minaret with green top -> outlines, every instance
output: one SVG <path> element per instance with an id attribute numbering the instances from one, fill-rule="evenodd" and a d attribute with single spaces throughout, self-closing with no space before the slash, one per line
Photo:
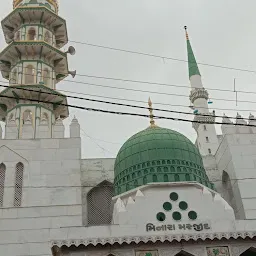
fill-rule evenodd
<path id="1" fill-rule="evenodd" d="M 214 112 L 210 112 L 208 106 L 209 95 L 207 91 L 203 86 L 201 75 L 191 44 L 188 34 L 186 25 L 185 27 L 185 31 L 187 47 L 188 68 L 189 74 L 189 78 L 191 86 L 190 99 L 195 115 L 194 117 L 194 121 L 198 121 L 202 123 L 193 122 L 193 127 L 197 133 L 197 145 L 202 156 L 203 155 L 210 155 L 208 154 L 214 155 L 216 152 L 219 144 L 214 124 L 215 120 L 215 116 Z"/>
<path id="2" fill-rule="evenodd" d="M 56 91 L 56 85 L 70 74 L 74 77 L 76 72 L 69 72 L 67 54 L 69 53 L 73 55 L 75 51 L 74 47 L 69 47 L 69 51 L 65 52 L 60 49 L 68 43 L 66 21 L 58 15 L 59 6 L 57 0 L 13 0 L 13 10 L 8 16 L 3 19 L 1 23 L 7 46 L 0 54 L 0 67 L 3 78 L 9 80 L 9 86 L 0 92 L 0 120 L 6 123 L 5 139 L 24 139 L 61 137 L 63 133 L 63 127 L 62 120 L 69 116 L 66 96 Z"/>

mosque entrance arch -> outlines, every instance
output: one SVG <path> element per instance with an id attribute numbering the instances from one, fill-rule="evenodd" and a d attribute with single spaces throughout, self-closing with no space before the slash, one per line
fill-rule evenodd
<path id="1" fill-rule="evenodd" d="M 183 250 L 180 251 L 180 252 L 175 255 L 176 256 L 194 256 L 194 255 Z"/>
<path id="2" fill-rule="evenodd" d="M 252 247 L 250 248 L 241 254 L 239 255 L 242 256 L 255 256 L 256 254 L 256 247 Z"/>

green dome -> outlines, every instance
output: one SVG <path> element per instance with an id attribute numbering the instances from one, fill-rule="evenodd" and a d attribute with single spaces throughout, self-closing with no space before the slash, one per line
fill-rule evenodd
<path id="1" fill-rule="evenodd" d="M 120 194 L 142 185 L 153 182 L 173 182 L 196 181 L 213 189 L 213 184 L 210 183 L 203 166 L 201 155 L 195 145 L 185 136 L 175 131 L 169 129 L 156 127 L 150 127 L 129 138 L 121 148 L 116 158 L 114 170 L 115 177 L 114 181 L 115 191 L 116 194 Z"/>

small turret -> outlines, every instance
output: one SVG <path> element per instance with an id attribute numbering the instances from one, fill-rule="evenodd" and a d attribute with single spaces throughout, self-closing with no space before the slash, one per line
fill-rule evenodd
<path id="1" fill-rule="evenodd" d="M 64 138 L 65 127 L 64 127 L 62 119 L 59 117 L 56 121 L 53 127 L 53 137 L 56 138 Z"/>
<path id="2" fill-rule="evenodd" d="M 234 134 L 235 132 L 235 127 L 233 123 L 229 118 L 229 117 L 224 114 L 223 115 L 221 128 L 223 135 L 230 134 Z"/>
<path id="3" fill-rule="evenodd" d="M 256 119 L 255 117 L 254 117 L 255 116 L 250 113 L 249 117 L 249 121 L 248 124 L 253 126 L 249 127 L 251 132 L 252 133 L 256 133 Z M 253 127 L 254 125 L 255 127 Z"/>
<path id="4" fill-rule="evenodd" d="M 80 137 L 80 125 L 76 117 L 74 116 L 73 120 L 71 121 L 70 128 L 70 138 L 76 138 Z"/>
<path id="5" fill-rule="evenodd" d="M 246 127 L 247 123 L 242 117 L 239 113 L 237 113 L 236 120 L 236 133 L 243 133 L 247 134 L 250 133 L 250 129 L 247 125 Z"/>

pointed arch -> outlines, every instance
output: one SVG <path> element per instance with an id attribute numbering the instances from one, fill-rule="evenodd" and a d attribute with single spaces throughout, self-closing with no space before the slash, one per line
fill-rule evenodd
<path id="1" fill-rule="evenodd" d="M 24 164 L 20 162 L 18 164 L 17 162 L 16 169 L 15 181 L 14 196 L 14 206 L 16 207 L 20 207 L 22 202 L 22 194 L 23 180 Z"/>
<path id="2" fill-rule="evenodd" d="M 256 254 L 256 247 L 251 247 L 245 251 L 244 252 L 239 255 L 241 256 L 255 256 Z"/>
<path id="3" fill-rule="evenodd" d="M 34 84 L 35 82 L 35 70 L 33 66 L 34 65 L 27 65 L 25 68 L 24 72 L 25 76 L 25 84 Z"/>
<path id="4" fill-rule="evenodd" d="M 112 183 L 108 181 L 105 180 L 90 190 L 87 195 L 87 201 L 88 225 L 94 226 L 95 225 L 106 225 L 111 224 L 112 218 L 113 207 L 112 198 L 114 195 L 114 187 Z"/>
<path id="5" fill-rule="evenodd" d="M 31 27 L 28 31 L 27 37 L 29 41 L 33 41 L 36 40 L 36 31 L 34 27 Z"/>
<path id="6" fill-rule="evenodd" d="M 175 255 L 176 256 L 194 256 L 194 255 L 183 250 L 180 251 L 180 252 Z"/>
<path id="7" fill-rule="evenodd" d="M 3 207 L 4 191 L 5 175 L 6 171 L 6 167 L 2 162 L 0 165 L 0 207 Z"/>

